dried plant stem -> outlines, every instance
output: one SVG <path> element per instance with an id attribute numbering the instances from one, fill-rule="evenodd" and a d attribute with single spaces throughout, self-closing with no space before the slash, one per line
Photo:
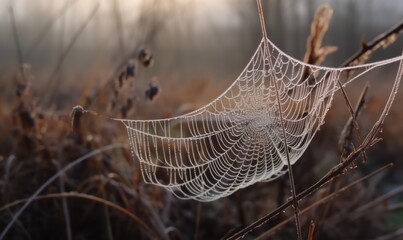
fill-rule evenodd
<path id="1" fill-rule="evenodd" d="M 298 201 L 296 197 L 296 193 L 295 184 L 293 176 L 292 166 L 290 160 L 289 151 L 285 126 L 283 115 L 282 106 L 281 106 L 279 93 L 278 84 L 273 75 L 272 80 L 274 83 L 276 94 L 277 103 L 279 111 L 282 133 L 284 139 L 284 143 L 287 162 L 288 170 L 288 174 L 291 188 L 291 192 L 293 203 L 295 220 L 297 235 L 297 240 L 302 240 L 301 228 L 300 224 L 299 213 Z M 257 4 L 260 21 L 262 32 L 264 38 L 265 48 L 264 52 L 268 52 L 267 34 L 263 12 L 261 0 L 257 0 Z M 269 67 L 272 68 L 272 63 L 269 59 Z"/>
<path id="2" fill-rule="evenodd" d="M 124 40 L 123 27 L 122 18 L 119 0 L 112 0 L 113 8 L 113 12 L 115 20 L 117 31 L 119 46 L 120 54 L 124 54 L 125 52 L 125 44 Z"/>
<path id="3" fill-rule="evenodd" d="M 339 196 L 344 192 L 354 186 L 380 173 L 392 167 L 394 163 L 390 163 L 362 177 L 347 185 L 328 195 L 322 198 L 303 209 L 300 212 L 301 215 L 306 213 L 318 206 L 325 203 L 330 201 Z M 266 239 L 272 235 L 282 227 L 286 225 L 288 223 L 293 220 L 293 217 L 289 217 L 283 221 L 267 231 L 260 235 L 257 239 Z M 308 239 L 310 239 L 309 236 Z"/>
<path id="4" fill-rule="evenodd" d="M 100 3 L 96 4 L 92 11 L 86 20 L 78 30 L 64 50 L 62 52 L 56 64 L 45 85 L 46 87 L 45 92 L 47 92 L 45 99 L 43 99 L 44 104 L 49 104 L 49 103 L 52 99 L 52 89 L 54 84 L 53 83 L 56 76 L 62 67 L 64 61 L 68 55 L 68 54 L 73 47 L 75 43 L 79 37 L 88 25 L 89 23 L 93 18 L 99 9 Z"/>
<path id="5" fill-rule="evenodd" d="M 339 78 L 338 80 L 338 84 L 341 91 L 346 104 L 349 110 L 351 116 L 351 120 L 352 124 L 353 125 L 359 142 L 361 142 L 362 141 L 359 130 L 359 126 L 356 117 L 357 117 L 357 113 L 353 108 L 350 100 Z M 367 160 L 366 152 L 364 150 L 361 154 L 364 160 L 365 163 Z M 352 142 L 351 144 L 353 144 Z"/>
<path id="6" fill-rule="evenodd" d="M 39 196 L 35 196 L 31 201 L 31 198 L 23 199 L 15 201 L 4 206 L 0 208 L 0 211 L 3 211 L 12 207 L 22 204 L 27 205 L 25 204 L 33 201 L 62 198 L 62 199 L 69 198 L 76 198 L 88 200 L 100 203 L 104 205 L 112 208 L 126 215 L 135 222 L 147 233 L 154 239 L 157 238 L 158 240 L 158 234 L 155 232 L 139 217 L 122 207 L 114 203 L 102 198 L 96 196 L 83 193 L 73 192 L 65 192 L 61 193 L 56 193 L 46 194 Z"/>
<path id="7" fill-rule="evenodd" d="M 311 220 L 308 236 L 308 240 L 314 240 L 315 227 L 316 227 L 315 223 L 312 221 Z"/>
<path id="8" fill-rule="evenodd" d="M 196 215 L 196 219 L 195 234 L 194 239 L 197 240 L 199 239 L 200 229 L 200 225 L 201 213 L 202 203 L 200 202 L 197 203 Z"/>
<path id="9" fill-rule="evenodd" d="M 39 32 L 39 33 L 35 39 L 32 44 L 28 49 L 27 58 L 30 58 L 35 51 L 39 44 L 49 32 L 60 17 L 64 16 L 69 8 L 73 6 L 77 1 L 78 0 L 68 0 L 70 1 L 66 1 L 65 5 L 52 17 L 49 20 L 46 24 Z"/>
<path id="10" fill-rule="evenodd" d="M 382 46 L 385 47 L 387 46 L 396 39 L 397 35 L 401 33 L 403 30 L 403 21 L 401 21 L 401 22 L 394 26 L 390 29 L 383 33 L 377 36 L 372 40 L 368 43 L 362 43 L 361 45 L 361 49 L 358 51 L 343 63 L 342 66 L 351 66 L 356 65 L 357 61 L 359 63 L 361 58 L 366 58 L 369 56 L 366 54 L 370 54 L 377 49 Z"/>
<path id="11" fill-rule="evenodd" d="M 4 193 L 10 189 L 10 186 L 11 168 L 16 157 L 15 155 L 10 155 L 7 159 L 5 168 L 3 181 L 5 186 L 4 190 L 3 194 Z M 24 234 L 27 239 L 31 239 L 31 237 L 27 230 L 26 230 L 22 224 L 18 219 L 16 222 L 16 224 L 19 228 L 19 232 L 20 231 Z M 4 194 L 4 202 L 8 202 L 9 200 L 9 196 L 6 194 Z M 11 210 L 9 209 L 7 209 L 7 213 L 12 217 L 13 217 L 13 214 Z"/>
<path id="12" fill-rule="evenodd" d="M 402 185 L 381 196 L 366 204 L 365 204 L 353 211 L 349 218 L 349 219 L 353 220 L 358 218 L 362 216 L 368 210 L 376 206 L 383 205 L 381 204 L 385 202 L 389 199 L 397 195 L 398 194 L 403 192 L 403 185 Z"/>
<path id="13" fill-rule="evenodd" d="M 72 236 L 71 224 L 68 205 L 66 198 L 62 198 L 62 203 L 65 221 L 66 226 L 67 238 L 68 240 L 72 240 L 73 239 Z M 62 174 L 59 178 L 59 184 L 60 190 L 63 194 L 65 191 L 65 187 L 63 179 L 63 175 Z M 58 171 L 61 171 L 61 167 L 58 161 L 53 159 L 52 162 L 53 164 L 57 166 Z"/>
<path id="14" fill-rule="evenodd" d="M 17 220 L 19 217 L 29 205 L 44 189 L 68 170 L 88 159 L 103 152 L 108 151 L 113 149 L 126 147 L 126 145 L 121 144 L 117 143 L 119 144 L 111 144 L 97 149 L 92 151 L 73 161 L 67 165 L 60 171 L 59 171 L 38 188 L 25 203 L 14 215 L 13 217 L 7 225 L 2 231 L 0 235 L 0 240 L 4 239 L 6 235 L 10 229 Z"/>
<path id="15" fill-rule="evenodd" d="M 11 5 L 9 9 L 11 21 L 13 33 L 14 41 L 16 45 L 17 55 L 17 57 L 19 68 L 21 68 L 24 61 L 23 58 L 22 50 L 21 48 L 19 36 L 16 24 L 14 10 L 12 6 Z"/>
<path id="16" fill-rule="evenodd" d="M 113 236 L 111 223 L 110 218 L 109 208 L 108 208 L 106 204 L 105 206 L 104 204 L 103 209 L 105 220 L 106 229 L 107 235 L 107 239 L 112 240 L 114 239 Z M 102 199 L 106 199 L 106 195 L 105 184 L 102 184 L 101 194 L 102 194 Z"/>
<path id="17" fill-rule="evenodd" d="M 369 148 L 378 142 L 376 136 L 382 128 L 384 121 L 389 112 L 398 90 L 403 73 L 403 61 L 400 62 L 398 72 L 390 94 L 383 111 L 378 120 L 366 136 L 360 146 L 354 150 L 351 154 L 346 157 L 345 160 L 330 169 L 327 174 L 318 181 L 296 196 L 297 200 L 300 200 L 313 193 L 333 179 L 343 173 L 344 170 L 360 155 Z M 277 208 L 273 211 L 259 219 L 254 222 L 245 228 L 232 235 L 227 239 L 238 239 L 267 222 L 269 220 L 283 211 L 293 204 L 293 198 Z"/>
<path id="18" fill-rule="evenodd" d="M 386 235 L 379 237 L 378 237 L 373 240 L 391 240 L 400 239 L 399 237 L 403 236 L 403 228 L 400 228 L 395 231 Z"/>
<path id="19" fill-rule="evenodd" d="M 367 82 L 360 95 L 355 108 L 350 117 L 346 123 L 340 135 L 339 143 L 339 147 L 341 151 L 342 157 L 344 157 L 351 153 L 351 150 L 349 146 L 352 145 L 353 137 L 353 130 L 354 124 L 353 119 L 357 117 L 359 113 L 362 109 L 365 103 L 366 94 L 367 94 L 369 86 Z"/>
<path id="20" fill-rule="evenodd" d="M 286 134 L 284 121 L 283 116 L 282 108 L 280 103 L 279 92 L 277 82 L 274 83 L 275 87 L 277 102 L 278 105 L 281 124 L 282 132 L 284 140 L 286 156 L 288 169 L 288 173 L 291 187 L 291 191 L 293 203 L 294 210 L 295 222 L 297 230 L 297 238 L 298 240 L 302 240 L 301 228 L 300 223 L 299 214 L 299 210 L 298 201 L 296 195 L 295 185 L 293 175 L 292 166 L 290 160 L 289 151 Z"/>

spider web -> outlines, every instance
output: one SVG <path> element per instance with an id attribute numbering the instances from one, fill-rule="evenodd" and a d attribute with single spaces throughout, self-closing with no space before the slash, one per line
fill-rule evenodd
<path id="1" fill-rule="evenodd" d="M 238 190 L 260 181 L 271 181 L 287 172 L 287 149 L 291 164 L 295 163 L 301 156 L 322 124 L 333 99 L 334 94 L 339 88 L 338 81 L 343 77 L 348 78 L 344 85 L 377 67 L 401 60 L 402 56 L 379 62 L 344 68 L 332 68 L 310 65 L 292 58 L 280 50 L 268 38 L 263 37 L 255 53 L 244 70 L 228 89 L 212 102 L 197 110 L 184 115 L 166 119 L 146 120 L 117 119 L 125 124 L 133 156 L 139 160 L 142 174 L 145 182 L 164 187 L 182 199 L 193 199 L 201 201 L 211 201 L 229 195 Z M 280 111 L 284 122 L 285 135 L 282 130 Z"/>

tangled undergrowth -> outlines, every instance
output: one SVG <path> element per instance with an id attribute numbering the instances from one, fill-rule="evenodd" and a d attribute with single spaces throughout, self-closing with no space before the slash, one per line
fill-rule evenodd
<path id="1" fill-rule="evenodd" d="M 106 118 L 89 113 L 78 107 L 71 112 L 53 108 L 41 102 L 44 92 L 32 91 L 32 75 L 28 65 L 24 65 L 11 76 L 5 76 L 14 82 L 12 98 L 0 100 L 0 231 L 8 223 L 19 208 L 42 184 L 64 167 L 84 155 L 113 143 L 121 143 L 120 147 L 96 154 L 63 174 L 40 194 L 19 218 L 5 238 L 7 239 L 215 239 L 230 235 L 236 229 L 244 227 L 288 200 L 289 194 L 288 178 L 283 177 L 274 182 L 257 184 L 239 191 L 232 196 L 209 203 L 178 200 L 164 189 L 144 184 L 141 179 L 141 173 L 127 146 L 126 133 L 123 126 Z M 340 176 L 324 187 L 300 201 L 301 217 L 303 235 L 311 239 L 395 239 L 401 236 L 403 223 L 402 192 L 402 164 L 400 150 L 403 146 L 403 128 L 400 123 L 403 117 L 397 109 L 389 115 L 381 136 L 386 139 L 378 143 L 364 158 L 360 158 Z M 197 81 L 177 88 L 161 89 L 157 80 L 138 88 L 138 71 L 144 71 L 152 65 L 153 57 L 148 49 L 140 49 L 133 60 L 127 60 L 111 78 L 105 77 L 104 85 L 85 90 L 81 98 L 70 103 L 72 107 L 79 104 L 108 116 L 147 118 L 171 116 L 197 107 L 201 97 L 211 98 L 219 93 L 216 86 L 206 85 L 206 81 Z M 349 113 L 340 94 L 328 116 L 327 121 L 295 168 L 295 178 L 299 180 L 296 187 L 298 193 L 310 186 L 340 160 L 341 152 L 336 144 Z M 260 238 L 287 239 L 295 237 L 295 227 L 292 221 L 293 211 L 289 210 L 274 218 L 247 238 Z M 386 98 L 386 93 L 369 88 L 367 95 L 361 99 L 365 108 L 359 110 L 360 132 L 372 127 L 367 122 L 374 119 Z M 313 22 L 318 26 L 308 48 L 306 61 L 317 64 L 332 51 L 323 51 L 320 45 L 327 28 L 320 24 L 320 17 Z M 369 173 L 390 162 L 394 163 L 393 167 L 373 176 Z M 343 187 L 352 183 L 350 187 L 342 192 Z M 381 43 L 387 45 L 391 43 L 388 39 Z M 395 102 L 401 102 L 401 93 Z M 347 141 L 344 135 L 342 143 Z M 401 28 L 393 36 L 397 36 Z M 358 95 L 350 98 L 358 99 Z"/>

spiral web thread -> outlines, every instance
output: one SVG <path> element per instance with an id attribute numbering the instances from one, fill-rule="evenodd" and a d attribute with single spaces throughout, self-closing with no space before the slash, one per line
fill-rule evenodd
<path id="1" fill-rule="evenodd" d="M 292 58 L 276 47 L 269 39 L 264 37 L 247 66 L 241 74 L 228 89 L 212 102 L 197 110 L 184 115 L 166 119 L 150 120 L 117 119 L 125 124 L 133 156 L 140 161 L 141 171 L 145 182 L 164 187 L 180 198 L 187 199 L 191 198 L 201 201 L 211 201 L 229 195 L 238 190 L 260 181 L 271 181 L 287 172 L 286 145 L 288 149 L 291 164 L 295 163 L 305 151 L 315 134 L 323 123 L 326 114 L 331 104 L 334 94 L 339 88 L 337 84 L 342 76 L 350 75 L 345 85 L 377 67 L 402 60 L 401 56 L 378 62 L 345 68 L 333 68 L 310 65 Z M 285 137 L 282 131 L 278 102 L 281 106 L 285 131 Z M 274 88 L 277 81 L 279 96 L 279 102 Z"/>

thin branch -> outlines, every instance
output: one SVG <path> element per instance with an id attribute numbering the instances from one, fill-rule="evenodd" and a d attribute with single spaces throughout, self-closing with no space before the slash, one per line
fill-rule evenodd
<path id="1" fill-rule="evenodd" d="M 277 82 L 273 77 L 273 81 L 275 81 L 275 87 L 277 103 L 279 110 L 282 132 L 284 139 L 285 149 L 287 162 L 289 179 L 290 181 L 292 196 L 294 210 L 295 222 L 297 230 L 297 238 L 298 240 L 302 240 L 301 228 L 300 223 L 299 214 L 299 210 L 298 201 L 296 195 L 295 185 L 293 175 L 292 166 L 290 161 L 289 150 L 287 141 L 287 137 L 285 129 L 285 124 L 284 122 L 282 109 L 280 101 L 278 86 Z"/>
<path id="2" fill-rule="evenodd" d="M 287 139 L 287 137 L 283 115 L 282 107 L 280 101 L 279 91 L 278 84 L 273 75 L 271 79 L 274 83 L 276 94 L 276 98 L 279 111 L 282 133 L 284 140 L 285 150 L 287 162 L 288 169 L 288 173 L 291 189 L 294 211 L 295 220 L 297 235 L 297 240 L 302 240 L 301 227 L 300 225 L 298 201 L 296 197 L 295 183 L 294 182 L 292 167 L 289 154 L 289 149 Z M 257 0 L 257 4 L 261 27 L 262 32 L 264 40 L 264 52 L 269 51 L 267 40 L 267 34 L 263 12 L 261 0 Z M 269 60 L 269 67 L 272 68 L 271 60 Z"/>
<path id="3" fill-rule="evenodd" d="M 314 240 L 315 227 L 316 227 L 315 223 L 311 220 L 309 231 L 308 236 L 308 240 Z"/>
<path id="4" fill-rule="evenodd" d="M 14 10 L 12 6 L 11 5 L 9 9 L 11 21 L 13 33 L 14 40 L 16 45 L 17 54 L 18 64 L 19 68 L 21 68 L 24 61 L 23 62 L 23 57 L 21 48 L 19 36 L 16 24 Z"/>
<path id="5" fill-rule="evenodd" d="M 200 202 L 197 203 L 196 216 L 196 222 L 194 239 L 196 240 L 200 239 L 200 225 L 201 215 L 202 203 Z"/>
<path id="6" fill-rule="evenodd" d="M 356 185 L 392 167 L 394 163 L 390 163 L 370 173 L 365 176 L 360 178 L 349 184 L 326 196 L 322 198 L 303 209 L 300 213 L 301 215 L 306 213 L 322 204 L 323 204 L 330 201 L 339 196 L 347 190 Z M 266 239 L 273 234 L 282 227 L 291 221 L 292 221 L 293 217 L 289 217 L 283 221 L 267 231 L 260 235 L 257 239 Z"/>
<path id="7" fill-rule="evenodd" d="M 400 239 L 399 237 L 403 236 L 403 228 L 400 228 L 395 231 L 386 235 L 375 238 L 374 240 L 391 240 Z"/>
<path id="8" fill-rule="evenodd" d="M 62 198 L 62 203 L 65 221 L 66 226 L 67 238 L 68 240 L 72 240 L 73 239 L 72 236 L 71 224 L 68 205 L 66 198 Z M 65 190 L 65 186 L 63 178 L 63 176 L 62 174 L 59 178 L 59 184 L 60 190 L 62 193 L 66 192 Z M 61 171 L 61 167 L 59 162 L 57 160 L 53 159 L 52 158 L 52 163 L 57 166 L 58 171 Z"/>
<path id="9" fill-rule="evenodd" d="M 395 211 L 402 210 L 403 208 L 403 204 L 401 201 L 400 203 L 390 204 L 388 204 L 385 208 L 385 210 L 389 212 L 391 211 Z"/>
<path id="10" fill-rule="evenodd" d="M 391 107 L 397 93 L 398 88 L 403 74 L 403 61 L 400 61 L 399 67 L 397 75 L 390 94 L 383 111 L 378 120 L 374 125 L 358 148 L 346 157 L 344 161 L 333 167 L 329 170 L 327 174 L 318 181 L 296 196 L 297 200 L 300 200 L 311 194 L 316 191 L 322 187 L 330 181 L 335 178 L 342 174 L 343 172 L 358 156 L 378 142 L 376 136 L 380 131 L 383 125 L 385 119 Z M 293 199 L 283 204 L 273 211 L 257 220 L 245 228 L 232 235 L 227 239 L 238 239 L 243 237 L 250 232 L 262 225 L 275 216 L 282 212 L 293 204 Z"/>
<path id="11" fill-rule="evenodd" d="M 390 29 L 383 33 L 375 37 L 374 39 L 367 43 L 362 43 L 361 45 L 361 49 L 358 51 L 343 63 L 342 66 L 351 66 L 355 65 L 360 62 L 364 57 L 365 59 L 369 56 L 367 55 L 370 54 L 382 46 L 384 48 L 396 40 L 398 34 L 400 34 L 403 30 L 403 21 L 401 21 L 401 22 L 397 24 Z"/>
<path id="12" fill-rule="evenodd" d="M 113 2 L 113 12 L 115 20 L 117 33 L 118 37 L 120 54 L 124 54 L 126 49 L 125 46 L 123 28 L 122 17 L 119 0 L 112 0 Z"/>
<path id="13" fill-rule="evenodd" d="M 42 101 L 46 104 L 48 104 L 51 100 L 53 95 L 51 91 L 49 90 L 52 90 L 54 80 L 57 74 L 60 70 L 62 66 L 65 59 L 79 37 L 88 25 L 99 9 L 100 4 L 98 2 L 86 20 L 73 37 L 65 49 L 64 49 L 59 58 L 54 69 L 50 75 L 45 85 L 46 87 L 45 92 L 47 92 L 48 93 L 44 96 L 48 96 Z"/>
<path id="14" fill-rule="evenodd" d="M 27 55 L 29 59 L 35 51 L 37 47 L 39 44 L 49 32 L 60 17 L 64 16 L 68 9 L 74 5 L 77 1 L 78 0 L 73 0 L 71 1 L 66 1 L 65 5 L 52 17 L 49 20 L 43 28 L 41 29 L 30 47 L 29 47 Z"/>
<path id="15" fill-rule="evenodd" d="M 387 31 L 379 35 L 372 40 L 368 43 L 362 43 L 361 49 L 352 56 L 341 65 L 341 67 L 346 67 L 355 65 L 360 64 L 364 62 L 369 58 L 372 53 L 381 47 L 385 48 L 395 41 L 397 39 L 397 35 L 403 30 L 403 21 Z M 358 139 L 361 143 L 361 140 L 359 132 L 359 128 L 358 124 L 356 120 L 357 113 L 353 109 L 351 103 L 347 94 L 339 78 L 338 83 L 339 87 L 342 93 L 347 106 L 350 112 L 352 119 L 352 123 L 356 131 Z M 365 162 L 367 158 L 365 151 L 361 154 Z"/>
<path id="16" fill-rule="evenodd" d="M 353 139 L 353 132 L 354 124 L 353 120 L 357 118 L 360 112 L 365 104 L 366 100 L 365 100 L 367 92 L 369 87 L 368 82 L 367 82 L 360 95 L 354 110 L 353 111 L 353 116 L 350 116 L 350 117 L 347 121 L 340 135 L 339 143 L 339 147 L 342 155 L 342 157 L 344 157 L 351 153 L 352 149 Z"/>
<path id="17" fill-rule="evenodd" d="M 353 211 L 351 216 L 350 219 L 353 220 L 358 218 L 362 216 L 367 210 L 379 205 L 398 194 L 402 193 L 403 191 L 403 185 L 402 185 L 381 196 L 366 204 L 358 208 L 354 211 Z"/>

